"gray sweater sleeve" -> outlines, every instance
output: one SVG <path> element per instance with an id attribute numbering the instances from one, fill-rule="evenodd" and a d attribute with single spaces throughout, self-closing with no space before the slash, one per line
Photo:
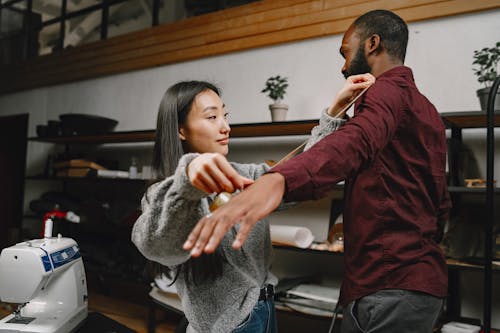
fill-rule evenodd
<path id="1" fill-rule="evenodd" d="M 315 144 L 329 134 L 339 129 L 343 125 L 344 125 L 346 121 L 345 119 L 335 118 L 327 114 L 327 109 L 324 109 L 321 114 L 319 125 L 314 127 L 311 132 L 311 135 L 304 149 L 304 151 L 309 149 Z"/>
<path id="2" fill-rule="evenodd" d="M 185 172 L 186 166 L 199 154 L 186 154 L 180 160 L 175 174 L 149 187 L 141 201 L 142 213 L 135 223 L 132 232 L 132 240 L 142 254 L 147 258 L 167 266 L 179 265 L 189 259 L 189 252 L 182 250 L 183 243 L 199 219 L 208 212 L 208 200 L 202 200 L 207 194 L 193 186 L 190 182 Z"/>

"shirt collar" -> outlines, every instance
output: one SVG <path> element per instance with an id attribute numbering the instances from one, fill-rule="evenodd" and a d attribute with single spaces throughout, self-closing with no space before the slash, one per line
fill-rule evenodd
<path id="1" fill-rule="evenodd" d="M 414 82 L 413 72 L 412 71 L 409 67 L 405 66 L 397 66 L 381 74 L 377 79 L 384 77 L 404 77 L 405 80 L 409 81 Z"/>

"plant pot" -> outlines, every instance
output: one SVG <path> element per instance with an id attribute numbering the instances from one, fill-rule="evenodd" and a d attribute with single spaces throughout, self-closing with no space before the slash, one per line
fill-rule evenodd
<path id="1" fill-rule="evenodd" d="M 490 87 L 486 87 L 488 88 L 484 88 L 477 90 L 477 95 L 479 99 L 481 107 L 481 111 L 486 112 L 487 108 L 488 97 L 490 92 Z M 500 112 L 500 90 L 498 90 L 496 95 L 494 108 L 495 112 Z"/>
<path id="2" fill-rule="evenodd" d="M 271 118 L 273 122 L 284 121 L 286 120 L 286 115 L 288 110 L 288 106 L 287 104 L 279 103 L 273 103 L 275 104 L 270 104 L 269 107 L 271 114 Z"/>

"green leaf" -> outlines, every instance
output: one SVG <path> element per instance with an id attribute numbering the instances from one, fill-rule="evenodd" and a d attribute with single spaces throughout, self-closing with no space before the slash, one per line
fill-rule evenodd
<path id="1" fill-rule="evenodd" d="M 268 96 L 273 100 L 282 99 L 286 93 L 286 89 L 288 86 L 288 80 L 286 77 L 282 77 L 279 75 L 274 76 L 267 79 L 265 84 L 266 84 L 265 88 L 261 91 L 263 93 L 268 92 Z"/>
<path id="2" fill-rule="evenodd" d="M 498 74 L 498 64 L 500 61 L 500 41 L 495 43 L 495 47 L 490 47 L 492 48 L 485 47 L 479 50 L 474 50 L 473 55 L 473 60 L 472 64 L 477 66 L 480 68 L 473 68 L 474 73 L 478 78 L 478 82 L 483 83 L 487 86 L 491 85 L 496 78 Z"/>

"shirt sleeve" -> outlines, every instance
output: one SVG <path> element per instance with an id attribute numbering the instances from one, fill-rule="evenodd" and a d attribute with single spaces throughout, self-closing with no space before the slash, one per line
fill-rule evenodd
<path id="1" fill-rule="evenodd" d="M 351 177 L 360 169 L 367 166 L 388 143 L 394 135 L 401 119 L 404 108 L 401 92 L 392 83 L 382 80 L 377 80 L 356 105 L 355 114 L 343 127 L 325 137 L 305 152 L 283 164 L 271 169 L 270 172 L 280 172 L 285 178 L 286 185 L 285 196 L 285 201 L 302 201 L 322 198 L 340 181 Z"/>
<path id="2" fill-rule="evenodd" d="M 446 183 L 446 181 L 443 181 L 441 188 L 441 200 L 440 200 L 437 212 L 437 227 L 434 239 L 437 243 L 441 242 L 443 240 L 445 228 L 447 223 L 449 219 L 449 215 L 452 204 L 451 200 Z M 447 179 L 443 177 L 444 180 Z"/>
<path id="3" fill-rule="evenodd" d="M 198 154 L 186 154 L 180 160 L 174 175 L 150 186 L 141 201 L 142 213 L 135 223 L 132 232 L 132 241 L 147 259 L 158 262 L 166 266 L 172 266 L 180 264 L 189 259 L 189 252 L 183 250 L 182 245 L 198 220 L 208 212 L 208 203 L 201 199 L 208 195 L 193 186 L 186 175 L 185 168 Z"/>
<path id="4" fill-rule="evenodd" d="M 447 187 L 446 182 L 445 180 L 442 184 L 442 192 L 440 204 L 439 204 L 437 217 L 439 222 L 443 223 L 449 220 L 449 215 L 452 205 L 452 203 L 448 189 L 448 185 Z"/>

